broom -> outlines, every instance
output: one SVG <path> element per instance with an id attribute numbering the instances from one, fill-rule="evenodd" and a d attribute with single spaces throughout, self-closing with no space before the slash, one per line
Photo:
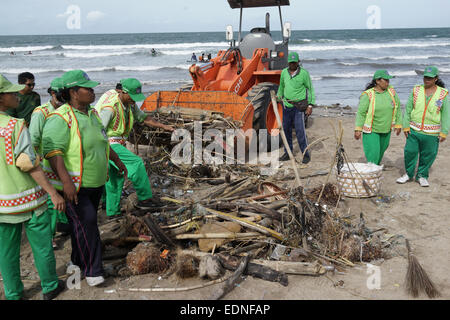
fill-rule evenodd
<path id="1" fill-rule="evenodd" d="M 414 297 L 418 296 L 420 291 L 425 291 L 429 298 L 434 298 L 440 296 L 440 292 L 436 288 L 434 284 L 429 277 L 418 261 L 415 255 L 412 253 L 408 239 L 405 239 L 408 253 L 408 267 L 406 277 L 406 291 Z"/>

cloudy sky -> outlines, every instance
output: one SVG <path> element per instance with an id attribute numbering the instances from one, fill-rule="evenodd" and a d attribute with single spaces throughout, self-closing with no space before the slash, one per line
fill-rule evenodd
<path id="1" fill-rule="evenodd" d="M 0 16 L 0 35 L 29 34 L 70 34 L 109 33 L 192 32 L 205 31 L 224 31 L 227 24 L 231 24 L 237 30 L 239 22 L 239 10 L 230 8 L 226 0 L 66 0 L 0 0 L 1 5 Z M 450 27 L 450 0 L 290 0 L 291 7 L 282 7 L 283 20 L 291 22 L 293 30 L 344 29 L 366 29 L 368 20 L 373 19 L 375 12 L 367 9 L 374 5 L 379 8 L 377 18 L 381 28 Z M 244 31 L 256 26 L 264 26 L 264 12 L 271 12 L 271 22 L 274 30 L 279 30 L 278 9 L 266 8 L 244 10 Z"/>

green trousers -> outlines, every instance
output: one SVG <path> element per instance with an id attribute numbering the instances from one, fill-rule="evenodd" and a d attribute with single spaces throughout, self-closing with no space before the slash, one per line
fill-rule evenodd
<path id="1" fill-rule="evenodd" d="M 64 212 L 60 212 L 54 209 L 54 206 L 51 200 L 50 196 L 48 196 L 47 205 L 48 207 L 47 212 L 49 213 L 51 221 L 51 228 L 52 236 L 54 236 L 56 232 L 56 229 L 57 223 L 63 223 L 68 224 L 68 221 L 66 216 Z"/>
<path id="2" fill-rule="evenodd" d="M 50 216 L 47 211 L 37 217 L 33 214 L 31 219 L 23 223 L 26 233 L 29 242 L 33 253 L 35 266 L 39 274 L 43 293 L 47 293 L 57 288 L 58 282 L 58 277 L 56 271 L 56 263 L 52 245 L 52 237 L 50 223 Z M 18 300 L 22 297 L 24 288 L 21 280 L 20 263 L 20 251 L 22 232 L 22 223 L 15 224 L 7 223 L 0 223 L 0 272 L 3 278 L 4 287 L 6 299 L 11 300 Z"/>
<path id="3" fill-rule="evenodd" d="M 421 177 L 428 179 L 429 175 L 429 170 L 436 158 L 438 153 L 439 143 L 439 137 L 430 135 L 422 134 L 412 130 L 411 131 L 407 139 L 404 151 L 404 159 L 406 172 L 410 178 L 414 177 L 415 170 L 417 162 L 417 157 L 419 157 L 419 161 L 416 180 Z"/>
<path id="4" fill-rule="evenodd" d="M 363 147 L 364 151 L 367 161 L 378 165 L 380 164 L 384 154 L 387 149 L 389 145 L 390 141 L 391 132 L 387 133 L 377 133 L 371 132 L 373 133 L 363 133 Z"/>
<path id="5" fill-rule="evenodd" d="M 119 144 L 112 144 L 111 147 L 117 154 L 128 170 L 128 178 L 132 183 L 137 194 L 138 200 L 146 200 L 152 198 L 152 192 L 150 183 L 145 166 L 141 158 L 133 153 L 123 146 Z M 124 176 L 119 173 L 117 168 L 111 160 L 109 163 L 109 179 L 105 185 L 106 193 L 106 210 L 107 216 L 112 216 L 120 214 L 120 202 L 124 181 Z"/>

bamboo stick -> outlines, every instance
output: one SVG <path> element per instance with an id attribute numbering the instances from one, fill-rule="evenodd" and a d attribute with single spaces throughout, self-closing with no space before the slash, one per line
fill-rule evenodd
<path id="1" fill-rule="evenodd" d="M 277 105 L 278 105 L 276 101 L 275 93 L 272 89 L 270 92 L 272 101 L 272 105 L 274 113 L 275 113 L 278 124 L 278 128 L 280 132 L 283 142 L 285 148 L 288 153 L 295 176 L 296 177 L 297 187 L 301 187 L 302 185 L 299 174 L 294 157 L 290 148 L 288 144 L 287 139 L 284 132 L 281 119 L 278 110 Z"/>
<path id="2" fill-rule="evenodd" d="M 252 222 L 247 221 L 243 218 L 235 217 L 226 213 L 207 208 L 205 208 L 205 210 L 213 214 L 215 214 L 222 218 L 226 220 L 235 222 L 243 226 L 273 237 L 279 240 L 283 241 L 284 238 L 283 235 L 275 231 Z"/>
<path id="3" fill-rule="evenodd" d="M 262 235 L 259 233 L 254 232 L 240 233 L 235 233 L 229 232 L 227 233 L 210 233 L 188 234 L 183 234 L 177 235 L 176 234 L 175 239 L 179 240 L 192 239 L 239 239 L 256 237 L 260 237 Z"/>

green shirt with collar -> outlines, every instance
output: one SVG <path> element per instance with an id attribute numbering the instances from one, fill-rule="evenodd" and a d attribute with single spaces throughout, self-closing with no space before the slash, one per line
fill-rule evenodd
<path id="1" fill-rule="evenodd" d="M 391 132 L 393 107 L 393 102 L 390 94 L 387 89 L 381 93 L 375 90 L 375 109 L 372 127 L 372 132 L 379 133 L 386 133 Z M 360 98 L 359 104 L 356 116 L 355 127 L 356 131 L 362 131 L 369 107 L 370 103 L 369 95 L 363 93 Z M 394 116 L 394 123 L 397 127 L 401 127 L 402 121 L 402 117 L 399 98 L 397 94 L 393 97 L 398 105 L 397 112 Z"/>
<path id="2" fill-rule="evenodd" d="M 36 165 L 37 158 L 31 140 L 30 134 L 27 128 L 24 126 L 20 135 L 14 148 L 14 157 L 17 159 L 21 153 L 25 153 L 29 158 L 33 165 Z M 31 212 L 22 213 L 13 215 L 9 214 L 0 214 L 0 223 L 8 223 L 15 224 L 24 222 L 32 218 L 33 213 L 37 216 L 41 215 L 45 211 L 47 210 L 47 205 L 44 205 Z M 4 115 L 8 116 L 9 115 L 5 112 L 0 111 L 0 116 Z"/>
<path id="3" fill-rule="evenodd" d="M 41 105 L 41 100 L 39 94 L 33 91 L 31 93 L 24 95 L 18 92 L 18 97 L 20 102 L 18 107 L 14 109 L 9 109 L 7 112 L 10 116 L 21 119 L 25 119 L 28 126 L 30 124 L 31 118 L 32 113 L 35 108 Z"/>
<path id="4" fill-rule="evenodd" d="M 279 98 L 283 98 L 283 101 L 286 107 L 292 107 L 294 106 L 285 100 L 298 101 L 306 99 L 306 90 L 308 90 L 308 102 L 311 106 L 315 104 L 315 94 L 314 90 L 309 73 L 305 68 L 299 67 L 299 69 L 291 76 L 288 68 L 283 69 L 280 78 L 280 83 L 277 95 Z"/>
<path id="5" fill-rule="evenodd" d="M 125 123 L 128 123 L 129 119 L 128 108 L 131 108 L 135 121 L 141 123 L 146 119 L 147 115 L 144 111 L 143 111 L 135 104 L 129 105 L 131 106 L 126 106 L 123 104 L 121 104 L 125 106 L 124 114 L 125 118 Z M 102 123 L 105 128 L 109 128 L 108 127 L 114 115 L 114 111 L 112 109 L 108 108 L 103 108 L 100 112 L 99 116 L 101 117 Z"/>
<path id="6" fill-rule="evenodd" d="M 31 117 L 31 121 L 29 127 L 32 143 L 36 150 L 38 150 L 41 144 L 42 134 L 43 129 L 45 121 L 45 114 L 42 112 L 33 112 L 32 116 Z M 50 100 L 49 101 L 41 107 L 47 107 L 50 113 L 54 111 L 55 109 Z"/>
<path id="7" fill-rule="evenodd" d="M 81 187 L 88 188 L 94 188 L 102 186 L 106 183 L 107 177 L 108 160 L 106 157 L 106 151 L 109 146 L 105 131 L 103 126 L 95 114 L 95 109 L 88 106 L 88 114 L 73 108 L 74 113 L 79 126 L 81 137 L 83 160 L 82 183 Z M 68 148 L 70 141 L 70 131 L 66 122 L 62 117 L 51 114 L 45 121 L 42 137 L 43 155 L 46 155 L 52 152 L 58 151 L 63 157 Z"/>

